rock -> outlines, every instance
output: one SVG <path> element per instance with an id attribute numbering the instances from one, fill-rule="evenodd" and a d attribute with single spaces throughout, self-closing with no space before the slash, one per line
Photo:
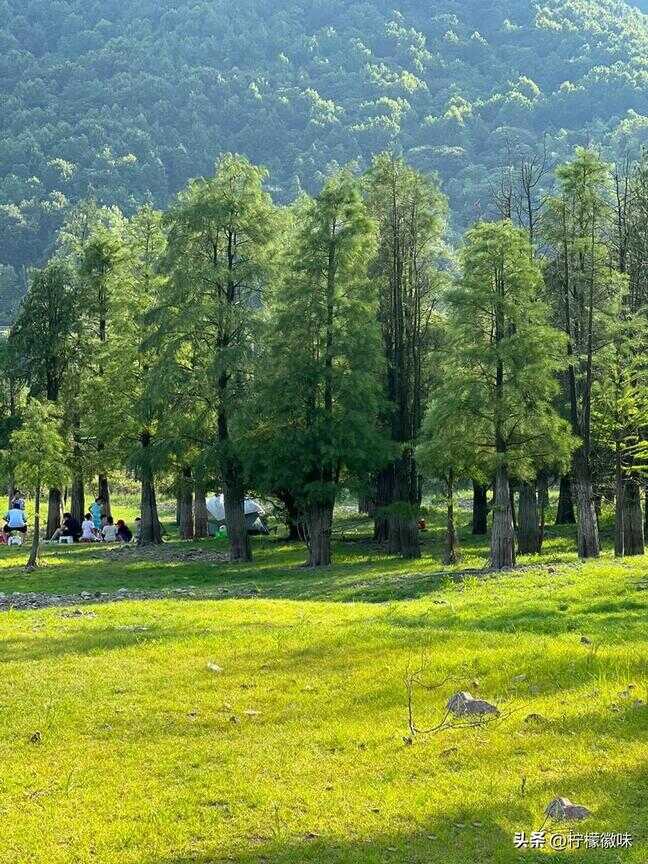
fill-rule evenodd
<path id="1" fill-rule="evenodd" d="M 557 797 L 546 807 L 545 814 L 555 821 L 577 821 L 585 819 L 589 817 L 591 813 L 587 808 L 581 805 L 573 804 L 568 798 L 562 797 Z"/>
<path id="2" fill-rule="evenodd" d="M 221 667 L 217 664 L 210 661 L 210 662 L 207 663 L 207 668 L 211 671 L 217 674 L 221 674 L 223 671 L 222 667 Z"/>
<path id="3" fill-rule="evenodd" d="M 484 700 L 474 698 L 470 693 L 464 691 L 455 694 L 451 697 L 446 706 L 449 711 L 456 716 L 475 715 L 492 715 L 499 716 L 499 710 L 493 705 Z"/>

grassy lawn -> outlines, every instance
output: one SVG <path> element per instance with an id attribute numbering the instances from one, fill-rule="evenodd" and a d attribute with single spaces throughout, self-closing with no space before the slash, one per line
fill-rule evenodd
<path id="1" fill-rule="evenodd" d="M 83 607 L 75 618 L 61 608 L 0 614 L 0 863 L 5 864 L 205 864 L 209 862 L 454 864 L 554 860 L 646 862 L 648 854 L 648 726 L 646 593 L 639 588 L 648 578 L 648 557 L 616 563 L 608 556 L 584 566 L 575 561 L 571 532 L 552 530 L 542 562 L 526 560 L 524 570 L 495 578 L 453 577 L 441 568 L 442 529 L 435 523 L 426 539 L 424 559 L 411 565 L 375 553 L 354 516 L 341 514 L 335 567 L 317 575 L 299 567 L 304 551 L 272 538 L 255 542 L 255 565 L 238 567 L 186 558 L 187 549 L 219 549 L 218 544 L 171 544 L 178 560 L 116 560 L 97 548 L 51 549 L 41 572 L 27 577 L 18 565 L 25 555 L 2 549 L 0 591 L 110 591 L 122 588 L 196 586 L 196 599 L 127 602 Z M 515 851 L 513 832 L 540 828 L 545 805 L 558 794 L 587 806 L 594 815 L 573 830 L 634 834 L 633 850 Z M 407 670 L 423 670 L 423 682 L 442 687 L 415 690 L 414 706 L 419 726 L 435 725 L 451 693 L 464 688 L 500 706 L 502 718 L 480 728 L 451 729 L 418 737 L 407 747 Z M 464 558 L 458 570 L 484 565 L 487 544 L 464 537 Z M 255 598 L 209 601 L 200 593 L 224 585 L 232 594 L 254 585 Z"/>

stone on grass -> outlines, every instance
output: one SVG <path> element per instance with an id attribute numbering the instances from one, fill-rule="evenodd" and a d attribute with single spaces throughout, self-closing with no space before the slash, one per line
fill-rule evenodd
<path id="1" fill-rule="evenodd" d="M 573 804 L 568 798 L 562 797 L 557 797 L 546 807 L 545 814 L 555 821 L 577 821 L 585 819 L 589 817 L 591 813 L 587 808 L 581 805 Z"/>
<path id="2" fill-rule="evenodd" d="M 217 674 L 223 673 L 223 669 L 219 665 L 211 661 L 207 663 L 207 668 L 211 671 Z"/>
<path id="3" fill-rule="evenodd" d="M 500 712 L 497 707 L 484 700 L 476 699 L 467 691 L 463 691 L 453 695 L 448 702 L 446 707 L 452 714 L 458 717 L 460 716 L 473 715 L 479 716 L 484 715 L 493 715 L 498 716 Z"/>

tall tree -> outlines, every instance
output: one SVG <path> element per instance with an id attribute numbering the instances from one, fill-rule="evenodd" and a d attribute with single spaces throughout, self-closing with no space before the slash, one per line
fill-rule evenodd
<path id="1" fill-rule="evenodd" d="M 451 464 L 469 446 L 484 475 L 496 477 L 491 544 L 491 566 L 498 570 L 515 565 L 515 542 L 509 477 L 534 478 L 538 459 L 554 459 L 557 453 L 568 453 L 572 442 L 567 427 L 552 407 L 557 388 L 555 376 L 561 366 L 562 337 L 548 323 L 548 308 L 538 299 L 541 274 L 530 253 L 528 235 L 506 222 L 479 224 L 468 233 L 462 255 L 463 274 L 460 282 L 448 295 L 451 348 L 444 376 L 436 389 L 426 422 L 427 435 L 434 436 L 434 429 L 464 428 L 466 433 L 456 438 L 458 450 L 449 447 L 448 460 Z"/>
<path id="2" fill-rule="evenodd" d="M 159 439 L 161 419 L 169 408 L 160 402 L 158 379 L 164 372 L 158 368 L 154 326 L 149 319 L 150 311 L 159 304 L 164 280 L 157 269 L 167 246 L 160 213 L 146 205 L 124 225 L 117 228 L 113 237 L 93 238 L 90 249 L 109 249 L 112 265 L 104 275 L 107 300 L 106 321 L 112 322 L 110 338 L 103 340 L 96 335 L 94 362 L 97 375 L 86 392 L 84 406 L 93 439 L 102 445 L 98 453 L 100 467 L 127 463 L 141 482 L 140 513 L 141 518 L 140 545 L 149 545 L 162 543 L 155 484 L 156 473 L 166 464 L 167 448 Z"/>
<path id="3" fill-rule="evenodd" d="M 384 459 L 385 445 L 376 428 L 380 397 L 382 364 L 375 291 L 367 275 L 367 265 L 375 248 L 375 226 L 370 219 L 357 181 L 346 171 L 329 180 L 316 200 L 301 200 L 297 205 L 294 233 L 287 246 L 266 329 L 266 350 L 262 358 L 266 371 L 266 382 L 260 393 L 259 412 L 252 430 L 253 445 L 270 465 L 266 472 L 273 487 L 288 489 L 300 511 L 312 568 L 330 565 L 333 510 L 338 489 L 345 477 L 364 477 Z"/>
<path id="4" fill-rule="evenodd" d="M 20 359 L 20 368 L 33 396 L 45 398 L 54 404 L 58 401 L 66 376 L 72 367 L 76 348 L 75 335 L 79 313 L 77 286 L 75 275 L 71 267 L 63 262 L 54 260 L 34 275 L 29 291 L 23 302 L 19 315 L 10 335 L 10 343 Z M 49 491 L 46 536 L 50 537 L 60 525 L 62 495 L 60 487 L 52 486 Z"/>
<path id="5" fill-rule="evenodd" d="M 592 437 L 592 395 L 596 355 L 605 346 L 615 314 L 619 280 L 607 245 L 609 208 L 607 189 L 610 171 L 595 152 L 578 148 L 574 160 L 557 168 L 559 192 L 550 199 L 545 226 L 545 236 L 550 245 L 553 262 L 551 283 L 557 315 L 567 338 L 566 347 L 568 364 L 564 379 L 572 432 L 581 441 L 573 456 L 571 471 L 572 488 L 577 510 L 579 557 L 586 558 L 599 556 L 600 547 L 594 493 L 591 459 Z"/>
<path id="6" fill-rule="evenodd" d="M 195 401 L 209 406 L 214 418 L 210 445 L 217 457 L 219 478 L 223 489 L 231 561 L 251 560 L 251 551 L 244 515 L 246 479 L 238 448 L 236 423 L 249 391 L 248 373 L 251 366 L 260 304 L 267 275 L 268 254 L 273 233 L 274 210 L 270 197 L 262 188 L 267 173 L 240 156 L 226 154 L 221 158 L 213 178 L 193 181 L 178 197 L 165 219 L 168 236 L 168 247 L 163 268 L 169 280 L 158 311 L 158 326 L 165 364 L 184 369 L 183 390 Z"/>
<path id="7" fill-rule="evenodd" d="M 379 314 L 386 360 L 386 393 L 389 404 L 385 424 L 397 449 L 396 458 L 380 472 L 377 482 L 376 540 L 388 540 L 390 551 L 411 559 L 421 556 L 417 517 L 421 502 L 420 479 L 415 458 L 415 448 L 424 413 L 424 395 L 428 389 L 425 379 L 426 360 L 432 338 L 440 283 L 437 265 L 445 223 L 446 201 L 435 182 L 390 154 L 382 154 L 375 158 L 367 177 L 367 194 L 370 210 L 378 226 L 378 247 L 372 270 L 372 276 L 379 288 Z"/>

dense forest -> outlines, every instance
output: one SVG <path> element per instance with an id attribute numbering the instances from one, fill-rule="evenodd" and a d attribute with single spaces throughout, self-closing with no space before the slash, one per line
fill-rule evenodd
<path id="1" fill-rule="evenodd" d="M 451 204 L 451 239 L 478 217 L 493 216 L 491 188 L 513 150 L 545 147 L 552 163 L 568 158 L 575 145 L 597 143 L 609 159 L 648 140 L 648 19 L 637 8 L 617 0 L 549 0 L 543 3 L 468 0 L 429 4 L 414 0 L 243 0 L 235 5 L 221 0 L 0 0 L 0 88 L 3 94 L 0 147 L 0 285 L 5 323 L 15 315 L 17 299 L 29 280 L 24 268 L 42 264 L 53 249 L 53 237 L 78 201 L 89 196 L 129 214 L 146 202 L 164 207 L 191 177 L 209 175 L 220 152 L 239 152 L 270 169 L 272 197 L 278 204 L 294 200 L 302 190 L 313 194 L 335 168 L 355 161 L 364 170 L 374 154 L 387 149 L 401 152 L 416 169 L 437 173 Z"/>

